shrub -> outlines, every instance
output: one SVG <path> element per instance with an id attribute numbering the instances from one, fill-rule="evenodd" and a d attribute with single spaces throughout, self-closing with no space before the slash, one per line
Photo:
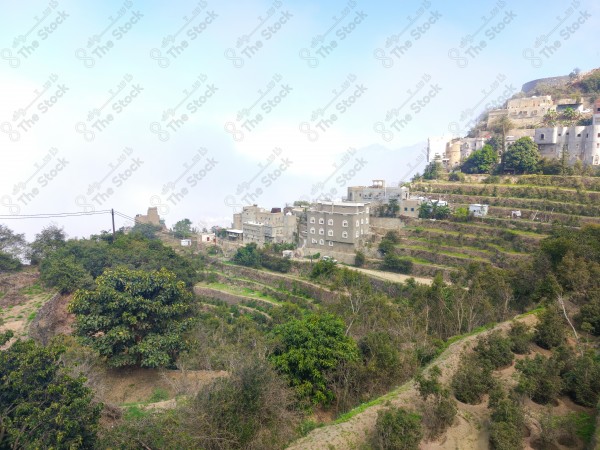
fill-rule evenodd
<path id="1" fill-rule="evenodd" d="M 434 439 L 442 435 L 454 422 L 457 412 L 456 402 L 452 399 L 446 396 L 442 396 L 428 400 L 426 403 L 423 415 L 423 423 L 427 430 L 427 435 L 429 439 Z"/>
<path id="2" fill-rule="evenodd" d="M 541 404 L 547 404 L 553 402 L 561 393 L 563 386 L 563 382 L 560 375 L 561 368 L 558 360 L 554 358 L 547 358 L 539 354 L 532 358 L 527 358 L 517 362 L 516 367 L 520 374 L 517 388 L 518 392 L 525 394 L 535 402 Z"/>
<path id="3" fill-rule="evenodd" d="M 423 437 L 423 433 L 420 416 L 408 412 L 402 409 L 396 408 L 390 408 L 386 410 L 379 411 L 372 439 L 372 443 L 374 448 L 385 450 L 418 450 L 420 441 Z"/>
<path id="4" fill-rule="evenodd" d="M 596 296 L 587 303 L 581 306 L 580 311 L 576 319 L 579 324 L 583 328 L 586 323 L 585 328 L 592 334 L 596 336 L 600 336 L 600 296 Z"/>
<path id="5" fill-rule="evenodd" d="M 366 262 L 366 258 L 365 254 L 361 251 L 356 251 L 355 256 L 355 265 L 356 267 L 360 267 L 364 266 L 365 262 Z"/>
<path id="6" fill-rule="evenodd" d="M 522 408 L 515 398 L 507 397 L 505 392 L 501 389 L 495 389 L 490 396 L 489 406 L 492 410 L 490 428 L 490 445 L 492 449 L 499 450 L 515 450 L 523 448 L 522 436 L 522 432 L 524 425 L 524 416 Z"/>
<path id="7" fill-rule="evenodd" d="M 263 253 L 261 256 L 261 265 L 266 268 L 275 271 L 283 273 L 289 272 L 292 266 L 292 262 L 288 258 L 284 258 Z"/>
<path id="8" fill-rule="evenodd" d="M 384 270 L 388 270 L 405 274 L 410 274 L 413 269 L 413 262 L 409 259 L 405 257 L 402 257 L 393 253 L 387 253 L 384 258 L 384 263 L 383 261 L 382 267 Z"/>
<path id="9" fill-rule="evenodd" d="M 576 403 L 593 408 L 598 402 L 600 395 L 600 361 L 592 354 L 588 353 L 580 357 L 576 358 L 571 369 L 566 373 L 564 377 L 566 388 L 570 396 Z"/>
<path id="10" fill-rule="evenodd" d="M 5 272 L 16 271 L 22 268 L 22 264 L 19 259 L 7 253 L 0 251 L 0 273 Z"/>
<path id="11" fill-rule="evenodd" d="M 529 327 L 525 323 L 519 322 L 514 322 L 509 332 L 509 337 L 511 345 L 511 349 L 514 353 L 519 354 L 527 354 L 530 352 L 531 342 L 532 336 Z"/>
<path id="12" fill-rule="evenodd" d="M 484 394 L 488 393 L 493 386 L 493 380 L 490 367 L 480 364 L 476 357 L 471 356 L 463 358 L 459 367 L 452 378 L 451 385 L 456 399 L 464 403 L 473 404 L 479 404 L 482 400 Z"/>
<path id="13" fill-rule="evenodd" d="M 551 349 L 560 345 L 565 341 L 565 333 L 563 320 L 556 306 L 550 306 L 539 315 L 539 321 L 535 328 L 534 341 L 541 347 L 547 349 Z"/>
<path id="14" fill-rule="evenodd" d="M 55 287 L 63 294 L 71 293 L 78 289 L 89 289 L 93 284 L 93 279 L 89 273 L 77 262 L 73 256 L 64 256 L 59 253 L 55 253 L 43 259 L 40 265 L 40 279 L 47 287 Z"/>
<path id="15" fill-rule="evenodd" d="M 465 180 L 465 176 L 463 173 L 459 172 L 451 172 L 449 176 L 449 181 L 458 182 L 462 182 Z"/>
<path id="16" fill-rule="evenodd" d="M 484 337 L 479 339 L 477 346 L 475 347 L 475 351 L 480 361 L 484 364 L 495 369 L 506 366 L 511 365 L 514 358 L 511 348 L 511 341 L 507 338 L 503 337 L 500 331 L 495 331 Z"/>

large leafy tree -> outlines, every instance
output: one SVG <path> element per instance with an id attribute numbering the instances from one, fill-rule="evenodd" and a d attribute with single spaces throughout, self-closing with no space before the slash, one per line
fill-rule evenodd
<path id="1" fill-rule="evenodd" d="M 97 286 L 95 290 L 78 290 L 68 309 L 76 315 L 75 333 L 82 338 L 84 343 L 92 347 L 108 360 L 109 365 L 116 367 L 125 366 L 158 367 L 172 364 L 179 352 L 188 347 L 182 336 L 194 320 L 190 317 L 192 306 L 192 295 L 187 291 L 183 282 L 177 280 L 175 275 L 165 269 L 150 272 L 130 270 L 122 267 L 108 270 L 96 280 Z"/>
<path id="2" fill-rule="evenodd" d="M 316 404 L 328 404 L 334 397 L 333 392 L 327 384 L 327 374 L 345 362 L 357 360 L 359 352 L 355 341 L 345 335 L 345 325 L 341 319 L 331 314 L 311 314 L 301 319 L 295 319 L 275 327 L 272 334 L 275 344 L 274 350 L 270 356 L 270 360 L 279 371 L 286 376 L 289 382 L 295 389 L 298 396 L 304 400 L 309 400 Z"/>
<path id="3" fill-rule="evenodd" d="M 20 258 L 25 254 L 27 247 L 27 243 L 23 234 L 16 234 L 9 228 L 3 225 L 0 225 L 0 272 L 16 270 L 22 266 Z"/>
<path id="4" fill-rule="evenodd" d="M 191 227 L 192 223 L 189 219 L 186 218 L 179 221 L 174 225 L 172 230 L 174 234 L 174 238 L 183 239 L 191 237 L 193 233 L 197 232 L 197 230 Z"/>
<path id="5" fill-rule="evenodd" d="M 71 449 L 84 448 L 92 448 L 96 438 L 96 431 L 102 405 L 92 403 L 93 392 L 84 385 L 85 377 L 74 378 L 68 375 L 60 362 L 60 355 L 64 352 L 64 348 L 54 344 L 47 347 L 39 346 L 32 340 L 16 342 L 6 350 L 0 352 L 0 449 L 41 448 Z M 10 338 L 10 334 L 0 335 L 0 345 Z"/>
<path id="6" fill-rule="evenodd" d="M 517 173 L 531 173 L 537 170 L 540 155 L 536 145 L 530 137 L 524 137 L 519 139 L 514 143 L 508 147 L 503 160 L 505 169 L 513 169 Z"/>
<path id="7" fill-rule="evenodd" d="M 491 173 L 498 160 L 498 156 L 497 153 L 491 145 L 485 144 L 483 148 L 472 153 L 463 164 L 461 170 L 466 173 L 480 174 L 487 173 Z"/>
<path id="8" fill-rule="evenodd" d="M 36 238 L 30 247 L 30 252 L 29 256 L 32 264 L 38 264 L 46 257 L 53 252 L 63 247 L 66 239 L 66 235 L 63 229 L 55 225 L 51 225 L 44 228 L 40 233 L 36 234 Z"/>

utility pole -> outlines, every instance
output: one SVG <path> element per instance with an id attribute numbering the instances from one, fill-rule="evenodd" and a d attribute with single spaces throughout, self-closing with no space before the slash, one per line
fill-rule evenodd
<path id="1" fill-rule="evenodd" d="M 114 213 L 114 209 L 111 209 L 112 223 L 113 240 L 114 242 L 115 234 L 115 224 Z"/>

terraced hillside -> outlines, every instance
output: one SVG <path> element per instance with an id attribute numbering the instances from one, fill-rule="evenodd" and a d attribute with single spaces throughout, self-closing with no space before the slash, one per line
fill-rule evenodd
<path id="1" fill-rule="evenodd" d="M 400 228 L 401 242 L 395 246 L 396 253 L 413 261 L 413 275 L 430 277 L 440 270 L 448 280 L 454 271 L 471 263 L 488 264 L 501 268 L 509 268 L 528 258 L 542 239 L 548 236 L 554 225 L 577 228 L 587 223 L 600 223 L 600 179 L 593 177 L 533 176 L 513 177 L 489 177 L 485 181 L 479 176 L 472 176 L 461 182 L 454 182 L 438 180 L 412 183 L 411 194 L 448 201 L 454 211 L 474 203 L 489 204 L 489 211 L 486 217 L 463 220 L 453 217 L 443 220 L 405 219 L 405 227 Z M 376 267 L 381 263 L 376 259 L 370 259 L 370 267 Z M 520 218 L 513 217 L 512 211 L 520 211 Z"/>

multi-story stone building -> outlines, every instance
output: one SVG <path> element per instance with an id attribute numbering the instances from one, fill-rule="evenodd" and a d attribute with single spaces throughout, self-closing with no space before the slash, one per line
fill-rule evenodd
<path id="1" fill-rule="evenodd" d="M 409 188 L 402 186 L 387 187 L 385 181 L 386 180 L 373 180 L 373 181 L 371 186 L 349 186 L 347 189 L 347 196 L 346 200 L 350 202 L 368 202 L 372 203 L 385 204 L 389 202 L 389 200 L 394 199 L 399 202 L 404 199 L 407 199 L 409 195 Z"/>
<path id="2" fill-rule="evenodd" d="M 233 229 L 239 230 L 243 230 L 243 244 L 254 242 L 260 247 L 267 243 L 291 243 L 295 242 L 298 229 L 298 217 L 290 212 L 285 213 L 279 208 L 274 208 L 270 211 L 261 208 L 256 205 L 244 207 L 241 213 L 234 214 L 233 219 Z"/>
<path id="3" fill-rule="evenodd" d="M 600 98 L 594 104 L 592 120 L 592 125 L 584 126 L 558 127 L 548 127 L 535 129 L 535 135 L 534 140 L 538 147 L 540 154 L 543 158 L 554 159 L 561 159 L 563 156 L 563 152 L 567 152 L 567 157 L 570 164 L 580 161 L 584 164 L 595 165 L 600 165 Z"/>
<path id="4" fill-rule="evenodd" d="M 304 246 L 313 251 L 328 252 L 352 253 L 363 245 L 370 229 L 369 222 L 369 216 L 370 208 L 368 203 L 356 202 L 319 202 L 307 210 L 307 234 L 305 239 Z"/>

